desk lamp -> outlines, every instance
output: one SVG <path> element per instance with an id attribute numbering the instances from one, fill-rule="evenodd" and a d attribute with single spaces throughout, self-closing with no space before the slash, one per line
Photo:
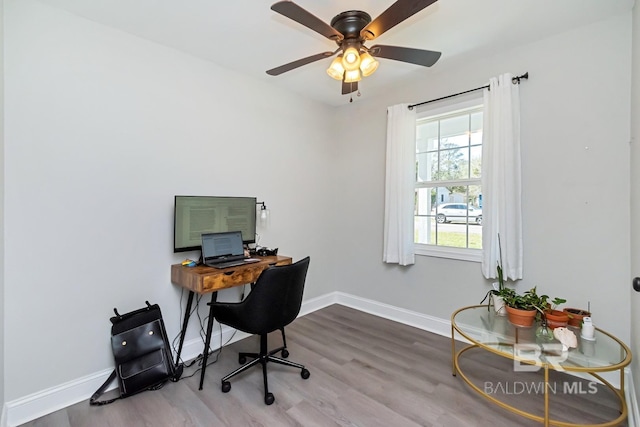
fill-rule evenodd
<path id="1" fill-rule="evenodd" d="M 268 208 L 266 207 L 265 202 L 256 202 L 258 203 L 256 204 L 260 206 L 260 212 L 259 217 L 260 225 L 263 227 L 267 227 L 269 220 L 270 212 Z"/>

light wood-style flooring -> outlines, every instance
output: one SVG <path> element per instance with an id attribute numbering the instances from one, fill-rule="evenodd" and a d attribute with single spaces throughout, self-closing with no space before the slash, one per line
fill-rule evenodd
<path id="1" fill-rule="evenodd" d="M 255 336 L 224 347 L 216 362 L 208 366 L 203 391 L 198 390 L 199 373 L 175 383 L 168 383 L 160 390 L 148 391 L 106 406 L 92 407 L 85 401 L 25 424 L 26 427 L 218 426 L 360 426 L 364 427 L 443 426 L 537 426 L 541 424 L 502 409 L 476 393 L 460 378 L 452 375 L 450 339 L 339 305 L 333 305 L 297 319 L 286 328 L 289 359 L 306 365 L 312 374 L 308 380 L 302 380 L 299 370 L 269 363 L 269 385 L 276 402 L 270 406 L 264 405 L 261 369 L 257 367 L 232 379 L 232 389 L 227 395 L 220 391 L 220 378 L 238 367 L 237 351 L 256 351 L 259 344 Z M 540 373 L 513 373 L 513 362 L 487 352 L 471 350 L 462 363 L 466 373 L 479 386 L 528 411 L 543 415 L 543 400 L 538 385 L 542 380 Z M 551 396 L 551 415 L 561 420 L 583 424 L 604 422 L 619 416 L 616 398 L 610 390 L 558 373 L 551 379 L 556 383 L 582 381 L 581 387 L 573 386 L 572 393 L 563 394 L 561 384 Z M 273 333 L 273 346 L 281 345 L 280 333 Z M 184 377 L 196 372 L 194 366 L 185 370 Z"/>

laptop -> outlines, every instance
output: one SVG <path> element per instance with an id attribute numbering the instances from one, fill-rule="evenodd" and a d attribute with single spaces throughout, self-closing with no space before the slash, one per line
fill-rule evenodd
<path id="1" fill-rule="evenodd" d="M 202 241 L 202 257 L 204 265 L 215 268 L 226 268 L 260 261 L 257 259 L 245 257 L 241 231 L 229 231 L 231 232 L 203 233 L 201 237 Z"/>

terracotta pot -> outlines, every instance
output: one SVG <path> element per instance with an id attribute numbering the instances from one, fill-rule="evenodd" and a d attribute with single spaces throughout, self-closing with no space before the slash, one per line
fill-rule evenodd
<path id="1" fill-rule="evenodd" d="M 506 307 L 508 319 L 511 323 L 517 326 L 529 327 L 533 325 L 537 311 L 535 309 L 531 310 L 526 310 L 518 309 L 507 306 Z"/>
<path id="2" fill-rule="evenodd" d="M 591 316 L 591 313 L 586 310 L 579 309 L 575 308 L 565 308 L 563 311 L 569 315 L 569 325 L 576 327 L 581 327 L 583 317 Z"/>
<path id="3" fill-rule="evenodd" d="M 566 327 L 570 319 L 568 314 L 566 312 L 558 310 L 554 310 L 548 309 L 550 310 L 545 310 L 545 315 L 547 326 L 553 329 L 557 327 Z"/>

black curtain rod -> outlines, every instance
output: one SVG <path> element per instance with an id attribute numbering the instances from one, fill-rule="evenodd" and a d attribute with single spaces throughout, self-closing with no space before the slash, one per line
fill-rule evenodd
<path id="1" fill-rule="evenodd" d="M 407 106 L 409 110 L 413 109 L 415 107 L 434 102 L 454 97 L 468 93 L 489 88 L 489 84 L 484 86 L 473 89 L 468 90 L 454 94 L 435 99 Z M 523 75 L 512 77 L 512 84 L 519 84 L 521 79 L 528 79 L 528 72 L 525 72 Z"/>

